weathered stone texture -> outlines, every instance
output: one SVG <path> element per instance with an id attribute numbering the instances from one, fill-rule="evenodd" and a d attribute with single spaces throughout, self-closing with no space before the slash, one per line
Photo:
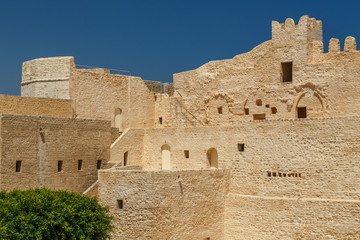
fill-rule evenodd
<path id="1" fill-rule="evenodd" d="M 116 226 L 113 235 L 113 239 L 204 239 L 211 236 L 211 239 L 223 239 L 223 232 L 225 197 L 227 189 L 229 173 L 223 170 L 183 171 L 126 171 L 104 170 L 99 172 L 99 191 L 100 201 L 109 206 L 112 214 L 116 217 L 114 222 Z M 119 209 L 117 200 L 123 200 L 123 209 Z"/>
<path id="2" fill-rule="evenodd" d="M 47 187 L 53 189 L 66 189 L 79 192 L 83 192 L 97 180 L 97 160 L 101 160 L 104 166 L 109 159 L 110 133 L 110 127 L 108 122 L 96 120 L 89 120 L 65 118 L 36 117 L 12 115 L 1 115 L 1 185 L 2 189 L 10 190 L 15 188 L 24 189 L 31 187 Z M 22 161 L 20 172 L 15 172 L 16 160 Z M 63 170 L 58 172 L 58 161 L 63 161 Z M 82 160 L 82 169 L 78 171 L 78 160 Z"/>

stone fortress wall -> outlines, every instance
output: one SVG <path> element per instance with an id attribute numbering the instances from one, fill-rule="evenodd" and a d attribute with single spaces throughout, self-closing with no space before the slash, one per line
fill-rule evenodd
<path id="1" fill-rule="evenodd" d="M 112 74 L 106 69 L 78 69 L 73 57 L 58 57 L 31 60 L 23 64 L 22 97 L 0 95 L 1 129 L 0 189 L 37 187 L 41 186 L 97 194 L 102 203 L 109 206 L 114 218 L 115 227 L 113 239 L 327 239 L 356 239 L 359 235 L 360 186 L 359 143 L 359 104 L 360 54 L 356 49 L 356 40 L 351 37 L 346 38 L 343 52 L 337 39 L 330 39 L 328 54 L 323 51 L 322 22 L 304 15 L 296 26 L 291 18 L 284 23 L 272 22 L 272 39 L 233 59 L 210 62 L 192 71 L 174 74 L 174 83 L 165 84 L 143 80 L 139 77 Z"/>

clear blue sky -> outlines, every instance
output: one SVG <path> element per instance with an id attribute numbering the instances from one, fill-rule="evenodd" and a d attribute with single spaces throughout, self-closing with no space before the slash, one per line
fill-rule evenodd
<path id="1" fill-rule="evenodd" d="M 144 79 L 167 82 L 172 81 L 172 73 L 194 69 L 211 60 L 227 59 L 250 50 L 259 44 L 271 38 L 271 20 L 283 22 L 290 16 L 297 23 L 301 15 L 308 15 L 323 21 L 324 41 L 326 47 L 331 37 L 339 38 L 342 45 L 346 36 L 355 36 L 360 46 L 360 1 L 251 1 L 229 0 L 214 1 L 208 0 L 107 0 L 89 1 L 81 0 L 25 0 L 0 0 L 0 94 L 20 95 L 21 69 L 22 62 L 36 58 L 56 56 L 74 56 L 76 64 L 127 70 Z"/>

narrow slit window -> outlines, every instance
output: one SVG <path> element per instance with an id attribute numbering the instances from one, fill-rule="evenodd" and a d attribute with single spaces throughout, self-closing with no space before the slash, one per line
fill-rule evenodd
<path id="1" fill-rule="evenodd" d="M 238 145 L 238 149 L 240 152 L 244 152 L 244 144 L 243 143 L 239 143 Z"/>
<path id="2" fill-rule="evenodd" d="M 17 162 L 16 160 L 16 172 L 21 172 L 21 165 L 22 161 L 18 160 Z"/>
<path id="3" fill-rule="evenodd" d="M 282 68 L 282 82 L 292 82 L 293 78 L 292 77 L 293 73 L 292 70 L 293 66 L 292 62 L 283 62 L 282 64 L 281 62 Z"/>
<path id="4" fill-rule="evenodd" d="M 124 154 L 124 166 L 127 166 L 128 158 L 128 152 L 127 150 Z"/>
<path id="5" fill-rule="evenodd" d="M 63 161 L 61 160 L 59 161 L 58 162 L 58 170 L 57 168 L 58 172 L 61 172 L 63 169 Z"/>
<path id="6" fill-rule="evenodd" d="M 246 108 L 244 109 L 245 115 L 249 115 L 249 108 Z"/>
<path id="7" fill-rule="evenodd" d="M 82 170 L 82 163 L 83 161 L 82 160 L 78 160 L 78 170 Z"/>
<path id="8" fill-rule="evenodd" d="M 119 200 L 117 200 L 118 207 L 119 209 L 123 209 L 123 200 L 121 199 Z"/>
<path id="9" fill-rule="evenodd" d="M 102 164 L 102 160 L 97 160 L 97 169 L 101 169 Z"/>
<path id="10" fill-rule="evenodd" d="M 163 121 L 162 117 L 159 117 L 159 123 L 162 124 L 163 122 Z"/>
<path id="11" fill-rule="evenodd" d="M 185 158 L 189 158 L 189 150 L 184 150 L 184 152 Z"/>

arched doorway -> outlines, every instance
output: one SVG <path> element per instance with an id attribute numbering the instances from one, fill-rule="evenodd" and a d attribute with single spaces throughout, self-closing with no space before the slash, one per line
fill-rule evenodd
<path id="1" fill-rule="evenodd" d="M 120 108 L 116 108 L 115 110 L 115 114 L 114 125 L 116 128 L 120 129 L 124 128 L 122 126 L 122 110 Z"/>
<path id="2" fill-rule="evenodd" d="M 217 150 L 214 148 L 210 148 L 207 152 L 208 166 L 209 168 L 214 169 L 218 168 L 218 157 Z"/>
<path id="3" fill-rule="evenodd" d="M 171 168 L 171 157 L 170 146 L 166 144 L 161 147 L 162 161 L 162 169 L 165 170 L 170 170 Z"/>

